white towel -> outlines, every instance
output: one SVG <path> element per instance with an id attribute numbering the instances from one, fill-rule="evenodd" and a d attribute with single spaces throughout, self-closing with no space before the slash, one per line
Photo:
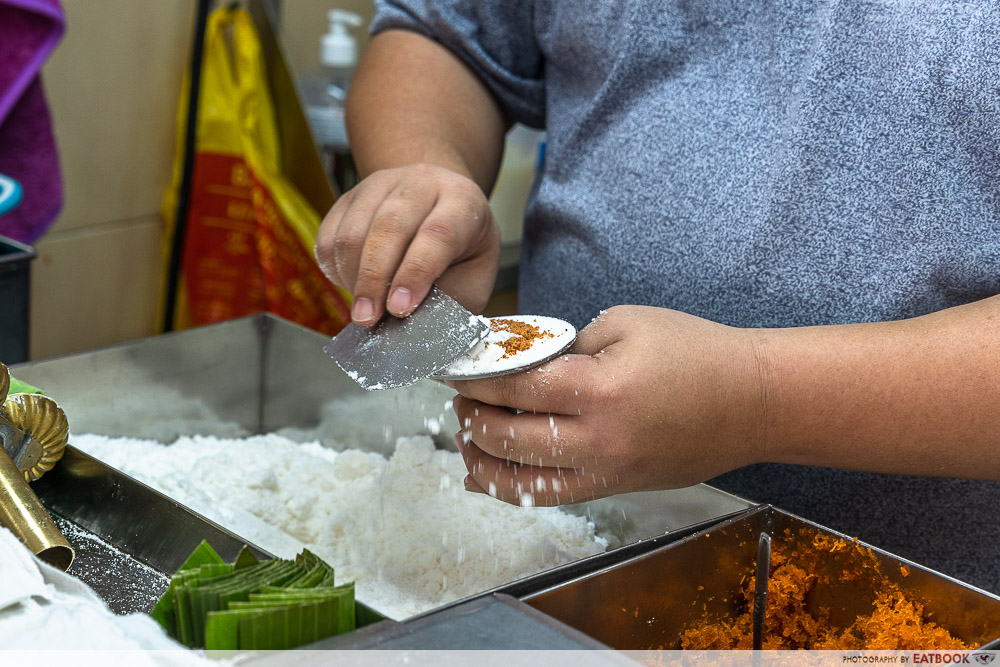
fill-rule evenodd
<path id="1" fill-rule="evenodd" d="M 1 662 L 12 655 L 6 651 L 51 651 L 70 650 L 127 651 L 129 665 L 219 665 L 219 661 L 210 661 L 201 653 L 188 650 L 168 637 L 158 623 L 146 614 L 138 613 L 117 617 L 85 583 L 40 561 L 7 529 L 0 527 L 0 646 L 5 650 Z"/>

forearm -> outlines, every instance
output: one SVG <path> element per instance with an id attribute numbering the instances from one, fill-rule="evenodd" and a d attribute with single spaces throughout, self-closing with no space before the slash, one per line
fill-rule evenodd
<path id="1" fill-rule="evenodd" d="M 1000 296 L 899 322 L 753 331 L 762 371 L 766 428 L 764 460 L 883 472 L 979 478 L 1000 478 L 1000 326 Z"/>
<path id="2" fill-rule="evenodd" d="M 366 176 L 377 170 L 428 162 L 450 169 L 470 178 L 488 193 L 493 186 L 502 156 L 506 123 L 499 107 L 485 86 L 456 56 L 440 45 L 418 34 L 402 31 L 387 31 L 373 37 L 360 64 L 348 98 L 346 119 L 353 153 L 361 175 Z"/>

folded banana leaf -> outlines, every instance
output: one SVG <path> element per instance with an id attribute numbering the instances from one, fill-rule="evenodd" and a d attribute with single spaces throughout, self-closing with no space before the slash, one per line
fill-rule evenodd
<path id="1" fill-rule="evenodd" d="M 334 599 L 302 603 L 291 607 L 271 610 L 250 616 L 239 621 L 239 648 L 245 650 L 289 649 L 316 641 L 337 634 L 338 620 L 338 606 Z"/>
<path id="2" fill-rule="evenodd" d="M 295 648 L 336 634 L 338 606 L 335 600 L 329 599 L 289 604 L 279 607 L 270 606 L 232 609 L 225 611 L 212 612 L 209 616 L 206 628 L 206 650 L 274 650 Z M 232 603 L 239 605 L 248 603 Z"/>
<path id="3" fill-rule="evenodd" d="M 259 564 L 259 559 L 252 553 L 248 547 L 244 545 L 241 549 L 237 556 L 237 558 L 233 565 L 233 570 L 239 570 Z"/>
<path id="4" fill-rule="evenodd" d="M 171 583 L 150 614 L 156 620 L 163 626 L 169 636 L 177 639 L 179 635 L 176 620 L 176 615 L 174 591 L 180 580 L 192 570 L 199 568 L 204 564 L 223 564 L 224 560 L 207 542 L 202 541 L 182 565 L 171 579 Z"/>
<path id="5" fill-rule="evenodd" d="M 277 600 L 298 601 L 326 599 L 335 599 L 338 604 L 338 621 L 336 635 L 353 630 L 356 626 L 355 603 L 355 594 L 354 581 L 340 586 L 308 589 L 288 589 L 273 591 L 263 591 L 258 594 L 251 594 L 249 598 L 250 602 L 268 602 Z"/>
<path id="6" fill-rule="evenodd" d="M 354 629 L 356 624 L 354 583 L 335 585 L 334 569 L 306 549 L 294 561 L 278 559 L 260 562 L 245 548 L 233 564 L 227 564 L 205 543 L 201 544 L 172 578 L 170 586 L 152 612 L 153 617 L 167 630 L 168 634 L 187 646 L 229 650 L 292 648 Z"/>
<path id="7" fill-rule="evenodd" d="M 275 559 L 212 579 L 207 584 L 194 586 L 183 589 L 189 600 L 190 619 L 192 625 L 194 646 L 203 646 L 205 624 L 208 612 L 227 609 L 228 602 L 247 600 L 250 593 L 259 590 L 260 586 L 267 585 L 280 587 L 298 574 L 299 565 L 292 561 L 279 560 Z"/>

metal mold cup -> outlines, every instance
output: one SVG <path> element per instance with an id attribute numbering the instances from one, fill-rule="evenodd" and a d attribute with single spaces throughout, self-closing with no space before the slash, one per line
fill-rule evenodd
<path id="1" fill-rule="evenodd" d="M 68 425 L 65 415 L 55 402 L 46 397 L 32 394 L 8 394 L 10 381 L 6 366 L 0 363 L 0 472 L 0 524 L 10 530 L 40 559 L 64 571 L 71 566 L 75 553 L 29 485 L 53 467 L 63 454 L 68 440 Z"/>

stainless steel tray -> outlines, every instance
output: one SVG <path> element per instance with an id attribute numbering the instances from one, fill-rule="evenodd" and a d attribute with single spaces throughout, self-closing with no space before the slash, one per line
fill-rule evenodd
<path id="1" fill-rule="evenodd" d="M 705 617 L 720 617 L 737 612 L 738 591 L 743 578 L 754 570 L 758 535 L 764 530 L 780 539 L 796 539 L 801 528 L 848 540 L 852 538 L 772 507 L 764 506 L 745 511 L 674 543 L 625 560 L 605 560 L 603 569 L 521 596 L 525 603 L 613 648 L 627 650 L 678 649 L 681 631 Z M 887 579 L 924 606 L 931 619 L 971 646 L 979 646 L 1000 636 L 1000 598 L 873 547 L 871 551 Z M 874 592 L 862 580 L 842 582 L 833 577 L 830 583 L 818 584 L 806 599 L 806 609 L 829 608 L 831 624 L 847 628 L 858 614 L 871 613 Z M 851 549 L 830 556 L 820 567 L 843 569 L 857 562 L 858 554 Z"/>
<path id="2" fill-rule="evenodd" d="M 181 435 L 214 435 L 219 437 L 315 427 L 329 401 L 363 401 L 374 428 L 400 436 L 429 433 L 422 407 L 443 405 L 454 393 L 438 382 L 428 381 L 403 389 L 374 393 L 363 391 L 323 354 L 326 337 L 273 316 L 264 314 L 201 328 L 167 334 L 99 350 L 13 366 L 12 375 L 46 390 L 65 410 L 72 432 L 159 439 L 167 443 Z M 96 484 L 87 476 L 95 461 L 70 447 L 63 463 L 36 484 L 38 495 L 54 511 L 105 538 L 156 543 L 142 552 L 164 560 L 154 564 L 166 572 L 180 563 L 194 545 L 179 538 L 169 516 L 154 513 L 124 526 L 115 518 L 122 512 L 138 511 L 124 491 L 139 483 L 103 465 Z M 683 490 L 626 494 L 571 506 L 567 510 L 591 518 L 611 550 L 752 507 L 750 502 L 703 484 Z M 451 435 L 460 428 L 453 413 L 447 411 L 437 446 L 454 450 Z M 358 446 L 363 449 L 391 448 L 382 438 L 364 437 Z M 175 400 L 163 400 L 164 396 L 184 398 L 180 411 Z M 174 503 L 178 514 L 188 511 Z M 132 529 L 140 534 L 124 535 Z"/>
<path id="3" fill-rule="evenodd" d="M 90 586 L 115 613 L 150 612 L 169 584 L 170 578 L 202 540 L 207 541 L 226 561 L 233 561 L 245 544 L 260 559 L 270 559 L 270 554 L 138 481 L 73 448 L 68 449 L 60 464 L 32 485 L 77 554 L 69 572 Z M 355 603 L 358 627 L 384 620 L 384 616 L 361 603 Z"/>
<path id="4" fill-rule="evenodd" d="M 32 487 L 76 551 L 77 556 L 69 572 L 91 586 L 116 613 L 149 612 L 169 583 L 169 578 L 181 565 L 202 540 L 207 540 L 223 558 L 233 561 L 246 541 L 143 484 L 72 448 L 49 474 L 33 483 Z M 270 554 L 249 543 L 258 558 L 271 558 Z"/>

